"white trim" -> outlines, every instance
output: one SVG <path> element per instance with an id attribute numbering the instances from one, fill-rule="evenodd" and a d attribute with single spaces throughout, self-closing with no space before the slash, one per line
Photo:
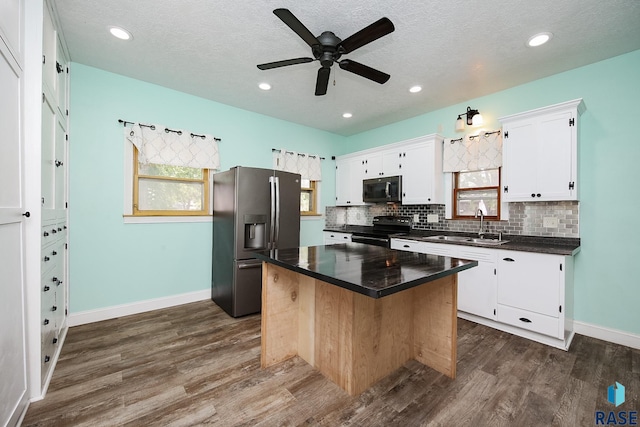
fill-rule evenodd
<path id="1" fill-rule="evenodd" d="M 71 313 L 68 317 L 68 326 L 71 327 L 101 321 L 151 311 L 180 305 L 210 299 L 211 295 L 210 289 L 206 289 L 167 297 L 158 298 L 126 304 L 85 311 L 77 313 Z"/>
<path id="2" fill-rule="evenodd" d="M 634 334 L 628 332 L 607 328 L 601 326 L 578 321 L 574 321 L 574 331 L 579 334 L 591 337 L 637 349 L 640 349 L 640 335 Z"/>
<path id="3" fill-rule="evenodd" d="M 210 214 L 206 216 L 135 216 L 123 216 L 123 224 L 135 224 L 158 223 L 210 223 L 214 220 Z"/>

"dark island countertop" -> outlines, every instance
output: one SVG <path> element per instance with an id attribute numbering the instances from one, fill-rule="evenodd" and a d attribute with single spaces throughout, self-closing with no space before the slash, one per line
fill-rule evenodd
<path id="1" fill-rule="evenodd" d="M 483 247 L 493 249 L 499 249 L 528 252 L 574 256 L 580 251 L 580 238 L 542 237 L 537 236 L 515 235 L 510 235 L 504 234 L 502 239 L 508 242 L 500 245 L 489 245 L 478 243 L 454 241 L 439 241 L 428 239 L 424 239 L 430 236 L 445 235 L 473 237 L 478 237 L 477 234 L 431 230 L 417 230 L 413 229 L 410 233 L 406 233 L 393 235 L 390 237 L 442 244 Z M 326 227 L 323 231 L 331 231 L 347 233 L 363 233 L 372 230 L 371 226 L 346 225 L 335 227 Z M 496 236 L 489 233 L 485 235 L 492 238 Z"/>
<path id="2" fill-rule="evenodd" d="M 324 245 L 256 252 L 254 254 L 258 259 L 373 298 L 380 298 L 477 266 L 477 261 L 427 254 L 422 254 L 357 243 L 345 243 L 347 244 Z"/>

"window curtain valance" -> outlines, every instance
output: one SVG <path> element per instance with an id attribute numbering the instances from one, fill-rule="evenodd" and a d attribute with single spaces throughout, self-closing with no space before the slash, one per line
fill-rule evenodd
<path id="1" fill-rule="evenodd" d="M 498 168 L 502 166 L 502 141 L 501 130 L 493 132 L 482 132 L 478 135 L 465 136 L 458 139 L 448 139 L 444 141 L 443 158 L 443 172 L 473 171 Z"/>
<path id="2" fill-rule="evenodd" d="M 301 174 L 302 178 L 314 181 L 321 181 L 321 157 L 318 155 L 288 151 L 284 149 L 273 150 L 273 169 L 278 170 Z"/>
<path id="3" fill-rule="evenodd" d="M 129 128 L 125 127 L 124 131 L 125 139 L 131 142 L 137 149 L 139 153 L 139 162 L 143 164 L 149 163 L 217 170 L 220 166 L 218 142 L 214 136 L 203 134 L 195 134 L 186 130 L 170 129 L 162 125 L 142 125 L 135 123 Z"/>

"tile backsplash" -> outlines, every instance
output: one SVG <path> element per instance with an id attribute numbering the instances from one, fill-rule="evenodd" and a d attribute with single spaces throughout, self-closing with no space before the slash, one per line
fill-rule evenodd
<path id="1" fill-rule="evenodd" d="M 509 203 L 509 221 L 485 221 L 486 227 L 485 232 L 492 233 L 502 232 L 506 234 L 535 236 L 579 238 L 579 202 L 537 202 Z M 419 216 L 419 221 L 413 224 L 413 229 L 460 232 L 477 232 L 479 228 L 479 220 L 451 220 L 445 219 L 445 205 L 387 205 L 380 204 L 368 206 L 340 207 L 326 207 L 326 227 L 333 227 L 347 224 L 354 225 L 372 225 L 373 216 L 384 215 Z M 552 223 L 557 220 L 557 227 L 544 227 L 544 218 L 550 218 Z M 427 223 L 428 214 L 438 216 L 438 223 Z"/>

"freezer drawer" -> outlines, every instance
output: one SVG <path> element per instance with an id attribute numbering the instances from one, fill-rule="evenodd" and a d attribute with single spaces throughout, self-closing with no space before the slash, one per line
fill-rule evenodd
<path id="1" fill-rule="evenodd" d="M 228 313 L 236 317 L 261 312 L 261 296 L 262 274 L 262 262 L 258 260 L 243 260 L 234 262 L 235 286 L 235 290 L 233 294 L 233 313 Z"/>

